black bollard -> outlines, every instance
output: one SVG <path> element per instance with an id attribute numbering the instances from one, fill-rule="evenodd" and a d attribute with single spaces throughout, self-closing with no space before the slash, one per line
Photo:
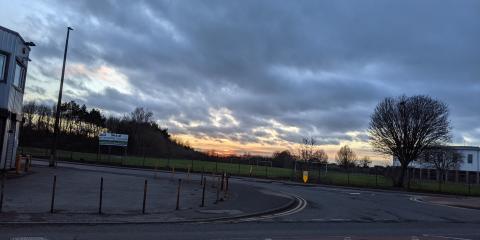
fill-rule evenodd
<path id="1" fill-rule="evenodd" d="M 225 192 L 228 193 L 229 185 L 229 179 L 230 175 L 227 175 L 226 178 L 226 183 Z"/>
<path id="2" fill-rule="evenodd" d="M 55 199 L 56 185 L 56 175 L 54 175 L 52 190 L 51 205 L 51 207 L 50 212 L 53 213 L 54 213 L 54 203 Z"/>
<path id="3" fill-rule="evenodd" d="M 144 187 L 143 201 L 142 210 L 142 214 L 145 214 L 146 199 L 147 195 L 147 181 L 145 178 Z"/>
<path id="4" fill-rule="evenodd" d="M 179 179 L 178 182 L 177 194 L 176 205 L 176 210 L 179 210 L 180 192 L 181 188 L 181 179 Z"/>
<path id="5" fill-rule="evenodd" d="M 223 173 L 221 177 L 221 180 L 220 187 L 223 192 L 224 189 L 224 185 L 225 173 Z"/>
<path id="6" fill-rule="evenodd" d="M 102 214 L 102 210 L 103 194 L 103 177 L 101 177 L 100 187 L 99 200 L 99 205 L 98 214 Z"/>
<path id="7" fill-rule="evenodd" d="M 217 204 L 220 200 L 220 193 L 221 189 L 220 182 L 220 178 L 217 182 L 217 191 L 215 204 Z"/>
<path id="8" fill-rule="evenodd" d="M 204 207 L 205 200 L 205 196 L 206 182 L 206 178 L 204 178 L 203 181 L 202 197 L 201 207 Z"/>

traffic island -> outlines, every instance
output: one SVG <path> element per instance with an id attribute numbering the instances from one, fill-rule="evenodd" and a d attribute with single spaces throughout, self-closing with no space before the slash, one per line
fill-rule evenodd
<path id="1" fill-rule="evenodd" d="M 223 220 L 255 216 L 281 211 L 293 206 L 296 200 L 290 196 L 239 183 L 229 183 L 223 176 L 214 175 L 204 176 L 203 181 L 197 176 L 191 176 L 184 174 L 173 175 L 165 173 L 158 174 L 150 171 L 123 170 L 119 173 L 104 167 L 100 168 L 80 169 L 66 167 L 50 168 L 36 165 L 32 174 L 19 178 L 9 179 L 5 184 L 3 206 L 0 215 L 0 223 L 50 223 L 69 224 L 130 223 L 158 223 L 191 222 Z"/>

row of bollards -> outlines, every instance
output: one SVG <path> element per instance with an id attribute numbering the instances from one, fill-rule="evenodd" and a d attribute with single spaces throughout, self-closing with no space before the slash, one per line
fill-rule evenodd
<path id="1" fill-rule="evenodd" d="M 219 201 L 223 201 L 227 195 L 228 189 L 228 182 L 229 176 L 224 173 L 220 176 L 222 177 L 218 176 L 217 186 L 213 186 L 217 188 L 217 194 L 215 202 L 216 205 Z M 200 182 L 202 190 L 200 207 L 205 207 L 206 188 L 207 184 L 207 178 L 202 171 Z M 55 200 L 57 181 L 57 177 L 55 174 L 53 177 L 51 197 L 50 212 L 53 213 L 55 212 Z M 98 214 L 103 214 L 102 208 L 103 204 L 103 198 L 104 180 L 102 176 L 100 179 L 99 197 L 98 210 Z M 180 210 L 181 189 L 182 185 L 182 179 L 178 179 L 175 210 Z M 144 183 L 142 207 L 142 214 L 145 214 L 146 210 L 146 206 L 148 187 L 148 181 L 145 179 Z M 2 181 L 1 185 L 0 208 L 1 213 L 3 200 L 4 181 Z M 223 198 L 220 198 L 220 194 L 223 190 L 224 194 Z"/>

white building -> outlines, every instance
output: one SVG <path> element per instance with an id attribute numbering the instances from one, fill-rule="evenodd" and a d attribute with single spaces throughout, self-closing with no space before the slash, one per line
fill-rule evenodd
<path id="1" fill-rule="evenodd" d="M 473 171 L 480 172 L 480 147 L 472 146 L 451 146 L 449 147 L 455 150 L 463 156 L 462 161 L 463 159 L 463 161 L 458 170 L 463 171 Z M 411 162 L 409 166 L 417 168 L 426 168 L 419 163 L 414 161 L 415 162 Z M 393 166 L 400 166 L 400 162 L 398 160 L 394 159 L 393 160 Z"/>
<path id="2" fill-rule="evenodd" d="M 18 142 L 18 135 L 20 124 L 22 120 L 22 113 L 24 89 L 30 50 L 30 46 L 35 46 L 30 42 L 25 42 L 18 33 L 6 28 L 0 26 L 0 170 L 4 170 L 13 168 L 15 163 L 15 159 Z"/>

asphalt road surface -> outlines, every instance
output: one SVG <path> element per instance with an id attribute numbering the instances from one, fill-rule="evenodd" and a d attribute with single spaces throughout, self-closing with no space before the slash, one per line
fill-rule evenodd
<path id="1" fill-rule="evenodd" d="M 455 240 L 480 239 L 480 210 L 449 207 L 415 201 L 415 196 L 408 193 L 377 191 L 369 191 L 352 189 L 325 187 L 309 187 L 276 182 L 237 179 L 233 181 L 245 182 L 253 186 L 267 187 L 272 190 L 296 195 L 306 200 L 307 204 L 303 210 L 274 218 L 252 218 L 247 221 L 239 220 L 224 222 L 177 224 L 134 224 L 122 225 L 118 224 L 98 225 L 0 225 L 0 239 L 237 239 L 241 240 L 252 239 L 396 239 L 436 239 L 441 240 L 450 239 Z"/>

